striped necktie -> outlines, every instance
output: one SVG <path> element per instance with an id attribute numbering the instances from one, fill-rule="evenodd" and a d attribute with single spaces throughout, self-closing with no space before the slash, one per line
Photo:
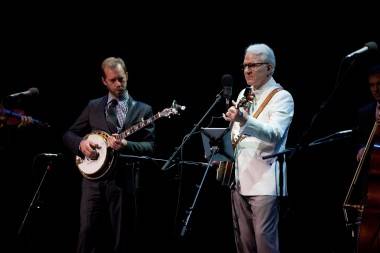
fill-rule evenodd
<path id="1" fill-rule="evenodd" d="M 108 105 L 106 119 L 107 119 L 107 123 L 109 128 L 112 132 L 112 133 L 116 133 L 118 132 L 119 124 L 117 116 L 116 105 L 117 107 L 118 101 L 115 99 L 114 99 L 110 101 Z"/>

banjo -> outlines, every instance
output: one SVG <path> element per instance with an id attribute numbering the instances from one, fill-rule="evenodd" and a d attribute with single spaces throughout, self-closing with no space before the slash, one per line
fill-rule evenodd
<path id="1" fill-rule="evenodd" d="M 115 164 L 118 157 L 118 152 L 107 146 L 107 139 L 110 135 L 103 131 L 99 130 L 95 130 L 85 136 L 84 139 L 87 139 L 98 145 L 97 156 L 94 160 L 88 157 L 84 157 L 76 156 L 75 163 L 76 161 L 76 165 L 83 176 L 88 179 L 93 180 L 99 179 L 108 173 Z M 162 117 L 169 117 L 169 119 L 171 115 L 179 114 L 178 109 L 185 110 L 185 106 L 181 106 L 177 104 L 175 100 L 174 100 L 171 107 L 163 110 L 157 113 L 151 117 L 145 120 L 143 118 L 141 121 L 125 130 L 119 134 L 115 135 L 116 138 L 120 140 L 124 139 L 130 135 L 143 128 L 150 124 L 156 120 Z"/>

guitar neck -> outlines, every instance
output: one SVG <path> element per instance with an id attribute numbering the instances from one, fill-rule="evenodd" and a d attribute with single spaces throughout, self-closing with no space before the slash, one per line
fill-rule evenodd
<path id="1" fill-rule="evenodd" d="M 141 129 L 150 124 L 156 120 L 161 117 L 161 113 L 159 112 L 157 113 L 151 117 L 145 120 L 143 120 L 136 124 L 130 127 L 121 133 L 115 138 L 119 139 L 124 139 L 130 135 Z"/>

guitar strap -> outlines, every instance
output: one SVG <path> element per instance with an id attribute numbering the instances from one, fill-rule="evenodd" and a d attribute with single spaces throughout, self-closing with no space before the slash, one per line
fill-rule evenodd
<path id="1" fill-rule="evenodd" d="M 269 102 L 274 95 L 279 91 L 283 89 L 281 88 L 276 88 L 274 89 L 269 93 L 265 99 L 261 104 L 259 108 L 257 109 L 253 115 L 254 118 L 257 118 L 261 112 L 262 112 L 265 107 Z"/>

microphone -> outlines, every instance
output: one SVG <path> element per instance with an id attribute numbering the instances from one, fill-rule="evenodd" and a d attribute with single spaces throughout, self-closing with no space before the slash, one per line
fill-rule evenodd
<path id="1" fill-rule="evenodd" d="M 13 98 L 24 97 L 24 96 L 29 97 L 37 96 L 39 95 L 39 91 L 38 88 L 33 87 L 31 88 L 26 91 L 21 92 L 8 95 L 9 98 Z"/>
<path id="2" fill-rule="evenodd" d="M 350 134 L 354 131 L 351 129 L 347 129 L 349 130 L 343 130 L 336 133 L 337 135 Z"/>
<path id="3" fill-rule="evenodd" d="M 230 99 L 232 95 L 233 79 L 232 75 L 228 74 L 226 74 L 222 76 L 221 81 L 223 88 L 223 97 L 225 98 L 226 102 L 226 106 L 229 106 L 230 102 Z"/>
<path id="4" fill-rule="evenodd" d="M 320 144 L 327 143 L 350 137 L 352 136 L 353 132 L 353 130 L 352 129 L 349 129 L 345 130 L 339 131 L 322 138 L 320 138 L 310 143 L 309 146 L 317 145 Z"/>
<path id="5" fill-rule="evenodd" d="M 376 43 L 376 42 L 371 41 L 373 42 L 367 42 L 364 47 L 361 48 L 347 55 L 345 58 L 350 58 L 358 54 L 360 54 L 370 50 L 377 50 L 378 48 L 377 44 Z"/>
<path id="6" fill-rule="evenodd" d="M 63 154 L 61 153 L 40 153 L 39 156 L 42 156 L 46 158 L 52 158 L 61 159 L 63 158 Z"/>

